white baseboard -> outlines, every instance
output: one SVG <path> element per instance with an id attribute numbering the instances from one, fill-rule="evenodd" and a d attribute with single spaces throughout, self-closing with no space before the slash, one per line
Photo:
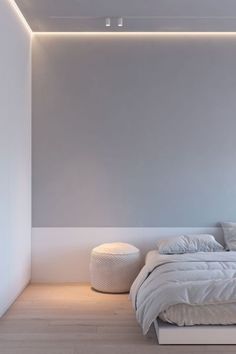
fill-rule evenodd
<path id="1" fill-rule="evenodd" d="M 216 239 L 222 242 L 222 233 L 221 228 L 33 228 L 32 233 L 32 282 L 89 282 L 89 265 L 90 255 L 92 248 L 102 243 L 119 241 L 133 244 L 139 248 L 144 256 L 150 250 L 156 248 L 156 243 L 158 239 L 170 236 L 177 235 L 184 233 L 210 233 L 214 235 Z"/>

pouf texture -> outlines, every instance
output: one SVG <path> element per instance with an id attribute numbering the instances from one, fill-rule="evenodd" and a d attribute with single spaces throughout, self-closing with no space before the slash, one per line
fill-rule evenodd
<path id="1" fill-rule="evenodd" d="M 91 286 L 96 290 L 108 293 L 122 293 L 129 292 L 130 288 L 140 269 L 140 253 L 139 249 L 132 245 L 125 243 L 105 243 L 93 249 L 91 254 L 90 267 Z"/>

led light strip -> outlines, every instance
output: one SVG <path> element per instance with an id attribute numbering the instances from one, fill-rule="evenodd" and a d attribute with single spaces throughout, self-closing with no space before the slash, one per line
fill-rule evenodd
<path id="1" fill-rule="evenodd" d="M 114 32 L 33 32 L 34 35 L 43 36 L 161 36 L 196 36 L 222 36 L 220 37 L 235 36 L 236 38 L 236 32 L 186 32 L 182 31 L 176 32 L 123 32 L 118 32 L 112 31 Z"/>
<path id="2" fill-rule="evenodd" d="M 17 5 L 14 0 L 8 0 L 9 3 L 16 13 L 27 30 L 31 35 L 33 33 L 28 23 L 22 13 Z"/>

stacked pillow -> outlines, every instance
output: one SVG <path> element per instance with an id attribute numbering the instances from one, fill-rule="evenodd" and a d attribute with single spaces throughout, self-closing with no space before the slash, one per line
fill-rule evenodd
<path id="1" fill-rule="evenodd" d="M 169 239 L 164 240 L 160 240 L 158 244 L 158 249 L 160 254 L 181 254 L 185 253 L 208 252 L 216 252 L 223 251 L 224 247 L 219 243 L 215 240 L 214 236 L 207 234 L 195 234 L 190 235 L 183 235 Z M 235 245 L 236 248 L 236 242 Z"/>
<path id="2" fill-rule="evenodd" d="M 224 238 L 227 249 L 228 250 L 232 251 L 236 251 L 236 223 L 230 222 L 224 222 L 222 223 L 221 223 L 223 230 L 224 234 Z"/>
<path id="3" fill-rule="evenodd" d="M 224 247 L 219 243 L 215 239 L 213 235 L 207 234 L 194 234 L 188 235 L 189 234 L 171 238 L 169 239 L 160 240 L 158 243 L 158 249 L 160 254 L 181 254 L 185 253 L 208 252 L 216 252 L 223 251 Z M 222 222 L 221 225 L 223 229 L 225 245 L 226 245 L 226 250 L 232 251 L 236 251 L 236 223 L 230 222 Z"/>

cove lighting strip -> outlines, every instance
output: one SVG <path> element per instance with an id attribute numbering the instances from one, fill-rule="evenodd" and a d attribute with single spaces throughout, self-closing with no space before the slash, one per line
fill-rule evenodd
<path id="1" fill-rule="evenodd" d="M 33 33 L 29 25 L 19 8 L 14 0 L 8 0 L 9 3 L 16 13 L 27 30 L 31 35 Z"/>
<path id="2" fill-rule="evenodd" d="M 43 36 L 103 36 L 101 35 L 108 36 L 161 36 L 167 36 L 165 37 L 172 36 L 222 36 L 220 37 L 235 36 L 236 38 L 236 31 L 234 32 L 206 32 L 208 31 L 202 32 L 186 32 L 182 31 L 176 32 L 163 32 L 159 31 L 161 32 L 33 32 L 34 35 Z"/>
<path id="3" fill-rule="evenodd" d="M 138 32 L 101 32 L 103 31 L 95 32 L 36 32 L 32 31 L 28 23 L 14 0 L 8 0 L 8 1 L 30 34 L 41 36 L 148 36 L 169 37 L 174 36 L 178 37 L 183 36 L 198 37 L 196 36 L 225 37 L 229 37 L 236 36 L 236 32 L 200 32 L 202 31 L 194 32 L 187 32 L 183 31 L 177 32 Z"/>

